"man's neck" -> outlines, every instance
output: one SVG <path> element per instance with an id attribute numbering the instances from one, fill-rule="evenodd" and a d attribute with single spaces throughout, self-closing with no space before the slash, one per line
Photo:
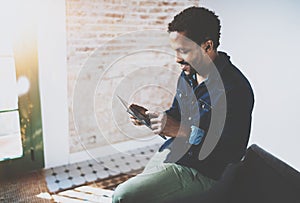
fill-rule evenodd
<path id="1" fill-rule="evenodd" d="M 208 53 L 209 59 L 210 57 L 210 62 L 208 66 L 208 69 L 213 68 L 212 66 L 214 66 L 214 61 L 217 57 L 218 56 L 218 52 L 217 51 L 213 51 L 213 52 Z M 197 83 L 200 84 L 207 79 L 209 75 L 209 70 L 208 72 L 203 74 L 199 74 L 197 71 L 196 75 L 197 79 Z"/>
<path id="2" fill-rule="evenodd" d="M 200 84 L 207 79 L 208 75 L 208 74 L 205 76 L 203 76 L 197 73 L 196 75 L 197 83 Z"/>
<path id="3" fill-rule="evenodd" d="M 218 51 L 216 50 L 213 51 L 209 53 L 208 54 L 208 55 L 213 63 L 214 59 L 215 60 L 218 55 Z"/>

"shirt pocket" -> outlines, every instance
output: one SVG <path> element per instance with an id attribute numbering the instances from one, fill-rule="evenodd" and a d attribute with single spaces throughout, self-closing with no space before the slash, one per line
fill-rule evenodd
<path id="1" fill-rule="evenodd" d="M 200 116 L 202 116 L 202 115 L 207 113 L 211 111 L 212 107 L 208 102 L 200 98 L 198 100 L 198 105 L 200 113 Z"/>

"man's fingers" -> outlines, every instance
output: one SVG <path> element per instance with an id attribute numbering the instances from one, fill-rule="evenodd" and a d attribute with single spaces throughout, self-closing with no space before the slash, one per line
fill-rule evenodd
<path id="1" fill-rule="evenodd" d="M 152 131 L 154 132 L 152 133 L 156 134 L 160 134 L 161 133 L 161 129 L 157 129 Z"/>
<path id="2" fill-rule="evenodd" d="M 153 118 L 157 118 L 159 115 L 159 113 L 152 111 L 146 111 L 145 114 L 148 115 L 150 119 Z"/>
<path id="3" fill-rule="evenodd" d="M 157 118 L 154 118 L 150 119 L 151 124 L 154 124 L 162 122 L 161 121 L 161 119 Z"/>
<path id="4" fill-rule="evenodd" d="M 152 131 L 153 130 L 157 129 L 161 126 L 158 124 L 151 124 Z"/>
<path id="5" fill-rule="evenodd" d="M 139 121 L 139 120 L 132 116 L 133 117 L 130 117 L 131 122 L 135 125 L 142 125 L 143 123 Z"/>
<path id="6" fill-rule="evenodd" d="M 152 131 L 156 134 L 159 134 L 162 130 L 162 126 L 159 124 L 152 124 L 151 127 Z"/>

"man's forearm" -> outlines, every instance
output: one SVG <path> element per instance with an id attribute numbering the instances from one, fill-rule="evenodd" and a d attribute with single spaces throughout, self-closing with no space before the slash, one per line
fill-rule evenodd
<path id="1" fill-rule="evenodd" d="M 181 125 L 181 123 L 167 114 L 167 118 L 166 123 L 163 130 L 161 134 L 167 136 L 171 137 L 175 137 L 179 136 L 182 137 L 188 137 L 190 133 L 190 127 L 185 126 Z"/>

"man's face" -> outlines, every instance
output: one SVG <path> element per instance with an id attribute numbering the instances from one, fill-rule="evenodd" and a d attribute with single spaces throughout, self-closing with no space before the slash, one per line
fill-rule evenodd
<path id="1" fill-rule="evenodd" d="M 187 75 L 192 74 L 196 71 L 201 74 L 201 69 L 204 67 L 207 56 L 204 54 L 204 50 L 197 44 L 191 40 L 186 37 L 185 36 L 184 32 L 171 32 L 169 35 L 171 47 L 175 50 L 176 54 L 176 62 L 180 64 L 181 64 L 181 68 L 185 73 Z"/>

